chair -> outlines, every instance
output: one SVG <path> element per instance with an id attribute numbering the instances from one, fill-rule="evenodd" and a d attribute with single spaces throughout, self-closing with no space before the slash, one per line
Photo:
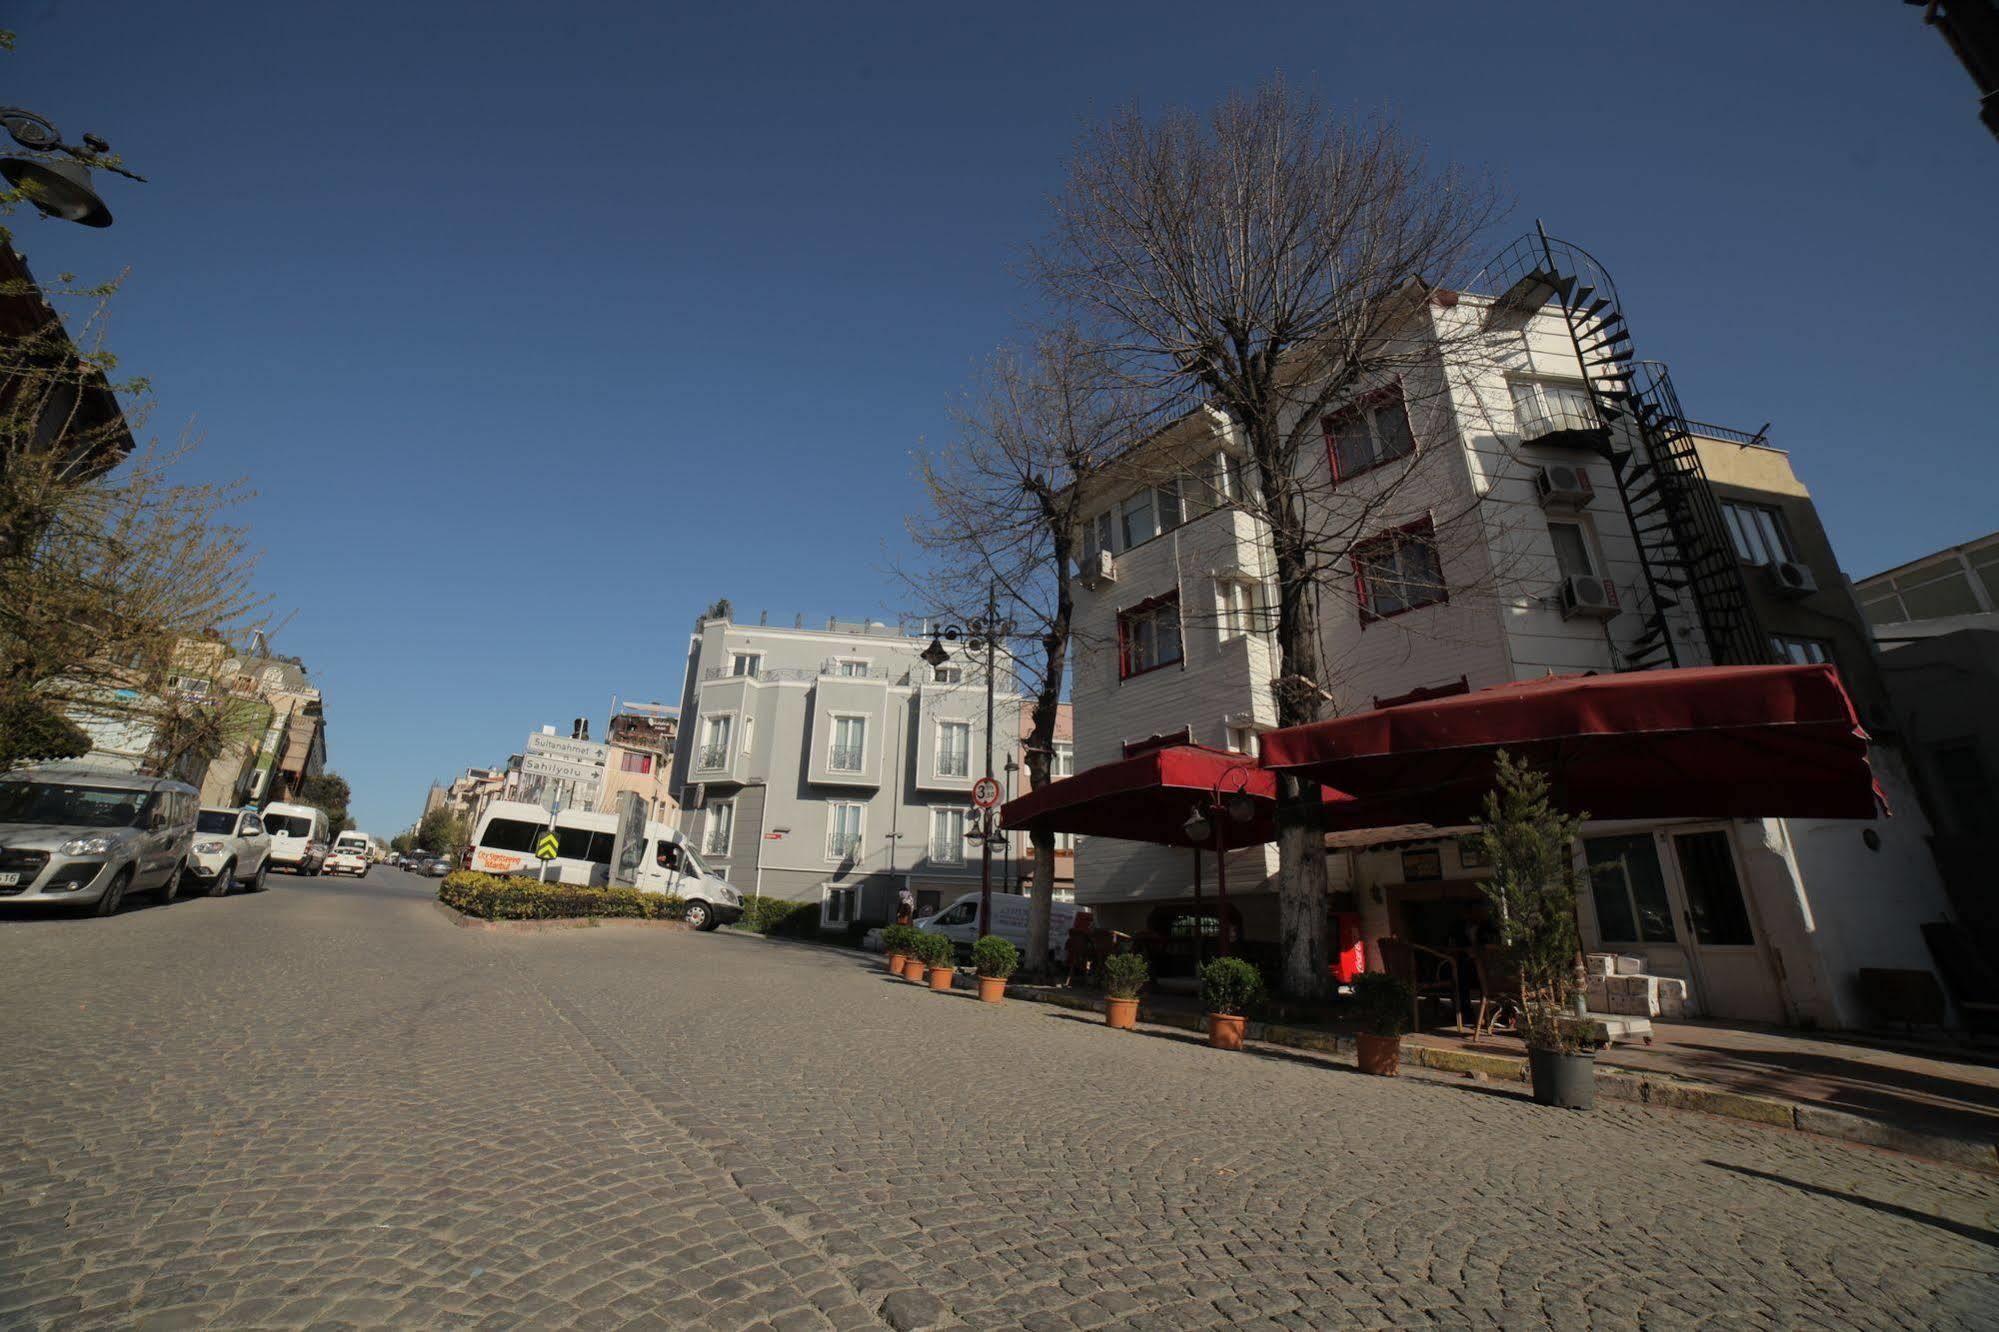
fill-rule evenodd
<path id="1" fill-rule="evenodd" d="M 1412 1020 L 1414 1029 L 1421 1030 L 1420 1005 L 1424 998 L 1443 998 L 1452 1010 L 1455 1030 L 1463 1033 L 1462 1011 L 1459 1005 L 1456 961 L 1447 954 L 1394 937 L 1383 937 L 1376 942 L 1384 970 L 1409 985 L 1412 991 Z M 1420 976 L 1419 957 L 1429 958 L 1435 965 L 1435 978 L 1427 981 Z"/>
<path id="2" fill-rule="evenodd" d="M 1516 1023 L 1520 1007 L 1521 982 L 1516 963 L 1510 950 L 1498 945 L 1483 945 L 1471 954 L 1480 994 L 1479 1010 L 1474 1023 L 1473 1040 L 1492 1035 L 1501 1017 L 1510 1011 Z"/>

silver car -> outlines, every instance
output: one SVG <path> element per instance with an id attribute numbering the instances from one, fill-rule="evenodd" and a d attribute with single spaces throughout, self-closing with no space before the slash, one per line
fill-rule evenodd
<path id="1" fill-rule="evenodd" d="M 185 782 L 116 771 L 50 765 L 0 775 L 0 909 L 18 905 L 71 905 L 90 908 L 99 916 L 113 915 L 129 893 L 154 892 L 163 903 L 176 896 L 190 855 L 199 794 Z"/>

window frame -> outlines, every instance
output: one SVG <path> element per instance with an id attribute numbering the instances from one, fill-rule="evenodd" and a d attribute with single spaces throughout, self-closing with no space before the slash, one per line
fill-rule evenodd
<path id="1" fill-rule="evenodd" d="M 1433 606 L 1449 604 L 1449 593 L 1436 540 L 1433 518 L 1428 515 L 1416 521 L 1388 529 L 1355 544 L 1350 555 L 1360 621 L 1363 628 L 1372 623 Z M 1382 611 L 1375 608 L 1375 599 L 1369 588 L 1365 560 L 1376 549 L 1387 547 L 1399 551 L 1402 546 L 1419 544 L 1414 538 L 1427 538 L 1420 543 L 1430 550 L 1436 569 L 1435 595 L 1432 599 L 1400 606 L 1394 610 Z M 1409 583 L 1398 579 L 1405 588 Z"/>
<path id="2" fill-rule="evenodd" d="M 721 860 L 731 859 L 730 851 L 733 841 L 735 798 L 705 802 L 703 806 L 703 832 L 700 853 Z M 721 848 L 716 850 L 713 836 L 719 824 L 725 834 Z M 717 819 L 721 811 L 726 811 L 726 815 Z"/>
<path id="3" fill-rule="evenodd" d="M 970 807 L 955 805 L 932 805 L 930 809 L 930 839 L 927 858 L 934 864 L 962 868 L 967 863 L 966 837 L 971 828 L 972 813 Z M 943 842 L 937 829 L 945 816 L 957 816 L 957 836 L 954 842 L 955 858 L 938 857 L 937 850 Z"/>
<path id="4" fill-rule="evenodd" d="M 736 713 L 731 711 L 702 714 L 702 727 L 704 738 L 698 747 L 696 771 L 705 772 L 727 771 L 733 757 Z M 720 762 L 712 763 L 706 761 L 709 752 L 718 748 L 722 751 Z M 718 728 L 723 733 L 719 742 L 714 737 Z"/>
<path id="5" fill-rule="evenodd" d="M 732 653 L 732 658 L 729 678 L 737 678 L 758 679 L 761 674 L 764 653 L 756 652 L 737 651 Z"/>
<path id="6" fill-rule="evenodd" d="M 955 718 L 938 718 L 933 753 L 933 768 L 935 777 L 957 780 L 969 780 L 971 775 L 971 761 L 973 734 L 973 724 L 969 719 Z M 947 751 L 945 736 L 947 728 L 963 727 L 966 742 L 962 754 L 964 772 L 947 772 L 944 761 Z"/>
<path id="7" fill-rule="evenodd" d="M 828 863 L 839 864 L 851 858 L 858 866 L 864 855 L 867 802 L 849 799 L 834 799 L 826 802 L 828 816 L 824 841 L 824 851 Z M 850 851 L 838 853 L 834 850 L 835 812 L 844 809 L 858 810 Z"/>
<path id="8" fill-rule="evenodd" d="M 1784 513 L 1780 507 L 1743 500 L 1725 499 L 1721 501 L 1723 515 L 1738 562 L 1748 567 L 1770 567 L 1778 563 L 1795 563 L 1799 561 Z M 1750 544 L 1747 537 L 1752 531 L 1759 546 L 1767 546 L 1773 541 L 1780 551 L 1771 558 L 1756 559 L 1744 554 L 1744 547 Z M 1752 526 L 1744 515 L 1753 515 L 1768 526 Z"/>
<path id="9" fill-rule="evenodd" d="M 828 715 L 828 747 L 826 759 L 826 769 L 829 773 L 860 774 L 866 771 L 867 714 L 852 712 L 833 712 Z M 843 723 L 855 723 L 859 728 L 860 736 L 857 744 L 847 746 L 857 751 L 853 767 L 841 767 L 836 760 L 842 748 L 839 737 Z"/>
<path id="10" fill-rule="evenodd" d="M 1794 665 L 1812 665 L 1819 664 L 1832 665 L 1837 669 L 1834 646 L 1830 640 L 1800 635 L 1773 633 L 1769 635 L 1774 656 L 1779 664 Z M 1791 652 L 1793 648 L 1806 649 L 1806 658 L 1801 660 Z M 1808 655 L 1814 651 L 1818 654 L 1814 657 Z"/>
<path id="11" fill-rule="evenodd" d="M 1220 627 L 1220 641 L 1225 643 L 1240 638 L 1253 638 L 1261 635 L 1265 629 L 1262 581 L 1243 574 L 1222 574 L 1215 578 Z"/>
<path id="12" fill-rule="evenodd" d="M 1074 741 L 1054 741 L 1051 745 L 1051 751 L 1049 769 L 1051 780 L 1076 775 Z"/>
<path id="13" fill-rule="evenodd" d="M 1589 525 L 1578 517 L 1549 517 L 1546 523 L 1554 551 L 1558 578 L 1565 579 L 1571 577 L 1602 579 L 1601 564 Z M 1563 568 L 1560 542 L 1554 541 L 1554 532 L 1558 527 L 1575 529 L 1586 568 L 1578 572 Z"/>
<path id="14" fill-rule="evenodd" d="M 1332 489 L 1374 471 L 1392 462 L 1416 456 L 1421 450 L 1414 434 L 1402 385 L 1399 381 L 1393 385 L 1361 395 L 1348 405 L 1322 417 L 1321 426 L 1327 456 Z M 1376 415 L 1390 405 L 1400 410 L 1407 447 L 1402 452 L 1389 453 L 1376 452 L 1367 464 L 1349 471 L 1342 470 L 1339 453 L 1339 431 L 1357 418 L 1366 426 L 1371 446 L 1377 450 L 1381 449 L 1383 436 L 1376 424 Z"/>
<path id="15" fill-rule="evenodd" d="M 1185 634 L 1180 609 L 1180 594 L 1177 588 L 1139 602 L 1118 612 L 1117 621 L 1119 678 L 1121 683 L 1173 666 L 1185 666 Z M 1137 645 L 1131 629 L 1142 621 L 1155 621 L 1170 607 L 1176 646 L 1176 653 L 1171 659 L 1162 658 L 1142 667 L 1133 667 L 1133 652 Z M 1158 632 L 1155 625 L 1152 638 L 1157 652 Z"/>

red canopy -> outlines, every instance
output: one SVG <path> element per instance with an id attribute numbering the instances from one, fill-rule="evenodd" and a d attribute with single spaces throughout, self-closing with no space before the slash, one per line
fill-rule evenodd
<path id="1" fill-rule="evenodd" d="M 1442 825 L 1469 822 L 1490 787 L 1498 749 L 1530 759 L 1553 775 L 1559 803 L 1597 818 L 1708 817 L 1874 817 L 1878 797 L 1867 760 L 1867 737 L 1832 667 L 1820 665 L 1675 669 L 1614 675 L 1559 676 L 1381 709 L 1264 734 L 1262 765 L 1323 781 L 1358 796 L 1368 822 L 1419 821 Z M 1362 826 L 1330 809 L 1328 827 Z"/>
<path id="2" fill-rule="evenodd" d="M 1040 826 L 1055 831 L 1191 848 L 1182 827 L 1195 810 L 1209 806 L 1218 783 L 1225 800 L 1240 791 L 1254 802 L 1256 815 L 1248 824 L 1220 819 L 1230 849 L 1274 841 L 1275 776 L 1243 754 L 1184 744 L 1167 746 L 1098 766 L 1025 793 L 1001 807 L 1001 825 L 1008 831 Z M 1329 802 L 1343 799 L 1336 791 L 1324 794 Z M 1197 849 L 1210 850 L 1212 845 L 1204 841 Z"/>

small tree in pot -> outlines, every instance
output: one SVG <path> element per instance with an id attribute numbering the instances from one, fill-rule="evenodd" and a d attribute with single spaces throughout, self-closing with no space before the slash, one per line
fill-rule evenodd
<path id="1" fill-rule="evenodd" d="M 911 927 L 912 931 L 909 942 L 909 953 L 905 961 L 903 972 L 904 977 L 913 983 L 924 984 L 927 980 L 932 943 L 939 936 Z"/>
<path id="2" fill-rule="evenodd" d="M 1528 763 L 1499 752 L 1494 788 L 1485 798 L 1479 837 L 1493 873 L 1481 883 L 1522 982 L 1520 1029 L 1527 1045 L 1536 1102 L 1585 1110 L 1593 1105 L 1594 1056 L 1585 1049 L 1585 1027 L 1574 1019 L 1573 1005 L 1580 986 L 1576 901 L 1582 883 L 1573 863 L 1573 843 L 1586 815 L 1567 815 L 1552 805 L 1548 778 Z"/>
<path id="3" fill-rule="evenodd" d="M 1356 977 L 1354 983 L 1354 1009 L 1364 1030 L 1356 1036 L 1358 1066 L 1361 1072 L 1379 1076 L 1396 1076 L 1399 1070 L 1399 1038 L 1408 1030 L 1413 1018 L 1414 991 L 1405 981 L 1383 972 L 1365 972 Z"/>
<path id="4" fill-rule="evenodd" d="M 1264 981 L 1255 967 L 1241 958 L 1223 957 L 1208 962 L 1200 971 L 1200 991 L 1207 1019 L 1209 1044 L 1218 1049 L 1239 1050 L 1242 1045 L 1248 1011 L 1263 1000 Z"/>
<path id="5" fill-rule="evenodd" d="M 901 974 L 905 961 L 911 954 L 912 942 L 915 932 L 912 926 L 891 923 L 882 930 L 884 950 L 888 971 L 893 974 Z"/>
<path id="6" fill-rule="evenodd" d="M 1016 971 L 1020 963 L 1020 951 L 1009 941 L 998 936 L 987 935 L 978 939 L 972 949 L 972 959 L 978 978 L 978 995 L 982 1002 L 998 1004 L 1003 1000 L 1007 979 Z"/>
<path id="7" fill-rule="evenodd" d="M 952 990 L 955 976 L 956 946 L 953 940 L 943 934 L 924 934 L 923 945 L 923 959 L 928 968 L 928 984 L 933 991 L 947 991 Z"/>
<path id="8" fill-rule="evenodd" d="M 1107 957 L 1103 965 L 1106 993 L 1106 1024 L 1114 1029 L 1131 1030 L 1135 1028 L 1140 993 L 1149 978 L 1149 963 L 1141 953 L 1116 953 Z"/>

